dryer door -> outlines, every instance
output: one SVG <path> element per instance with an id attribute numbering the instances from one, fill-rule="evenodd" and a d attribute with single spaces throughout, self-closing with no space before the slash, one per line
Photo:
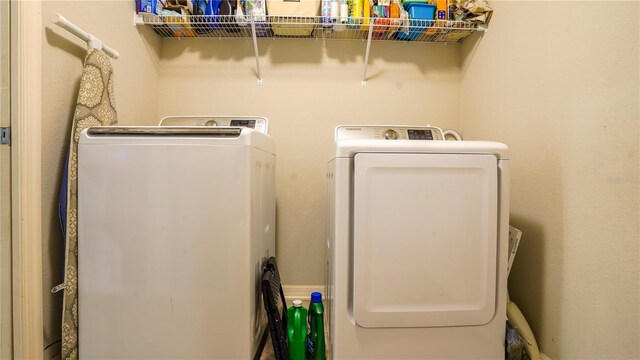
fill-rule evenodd
<path id="1" fill-rule="evenodd" d="M 496 299 L 498 182 L 496 156 L 480 154 L 386 154 L 362 153 L 355 156 L 354 183 L 353 276 L 353 310 L 356 323 L 362 327 L 421 327 L 479 325 L 487 324 L 494 316 Z"/>

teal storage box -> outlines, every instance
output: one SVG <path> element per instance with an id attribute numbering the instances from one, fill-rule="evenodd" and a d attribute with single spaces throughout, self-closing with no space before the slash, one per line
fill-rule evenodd
<path id="1" fill-rule="evenodd" d="M 425 31 L 425 27 L 430 25 L 430 22 L 424 20 L 435 20 L 436 5 L 433 5 L 420 2 L 406 2 L 402 5 L 408 13 L 411 20 L 410 23 L 409 33 L 405 33 L 400 30 L 397 33 L 396 38 L 400 40 L 413 40 L 417 38 Z"/>

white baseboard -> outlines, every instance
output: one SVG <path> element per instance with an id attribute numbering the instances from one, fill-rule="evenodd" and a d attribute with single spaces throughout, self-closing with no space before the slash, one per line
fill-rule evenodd
<path id="1" fill-rule="evenodd" d="M 288 304 L 295 299 L 306 300 L 310 300 L 311 293 L 317 291 L 324 293 L 324 285 L 283 285 L 283 290 Z"/>

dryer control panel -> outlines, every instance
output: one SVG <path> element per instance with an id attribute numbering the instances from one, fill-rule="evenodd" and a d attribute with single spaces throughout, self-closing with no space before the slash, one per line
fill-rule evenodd
<path id="1" fill-rule="evenodd" d="M 229 127 L 246 127 L 251 128 L 266 134 L 268 133 L 268 121 L 265 117 L 247 116 L 170 116 L 162 119 L 159 124 L 161 126 L 206 126 Z"/>
<path id="2" fill-rule="evenodd" d="M 392 140 L 444 140 L 444 135 L 442 129 L 432 126 L 399 126 L 393 125 L 391 126 L 338 126 L 336 129 L 335 140 L 348 139 Z"/>

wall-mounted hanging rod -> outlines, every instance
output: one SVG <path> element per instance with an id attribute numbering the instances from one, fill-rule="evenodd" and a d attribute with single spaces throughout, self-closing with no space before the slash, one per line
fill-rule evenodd
<path id="1" fill-rule="evenodd" d="M 262 85 L 262 80 L 261 76 L 259 58 L 259 54 L 257 42 L 255 19 L 252 17 L 250 22 L 252 31 L 252 35 L 254 50 L 256 61 L 257 76 L 258 78 L 257 83 L 258 85 Z"/>
<path id="2" fill-rule="evenodd" d="M 76 25 L 72 23 L 64 17 L 57 13 L 50 19 L 55 23 L 55 24 L 65 29 L 81 39 L 86 42 L 89 49 L 100 49 L 104 51 L 107 55 L 114 59 L 119 59 L 119 54 L 117 51 L 103 43 L 102 41 L 91 34 L 83 30 Z"/>

